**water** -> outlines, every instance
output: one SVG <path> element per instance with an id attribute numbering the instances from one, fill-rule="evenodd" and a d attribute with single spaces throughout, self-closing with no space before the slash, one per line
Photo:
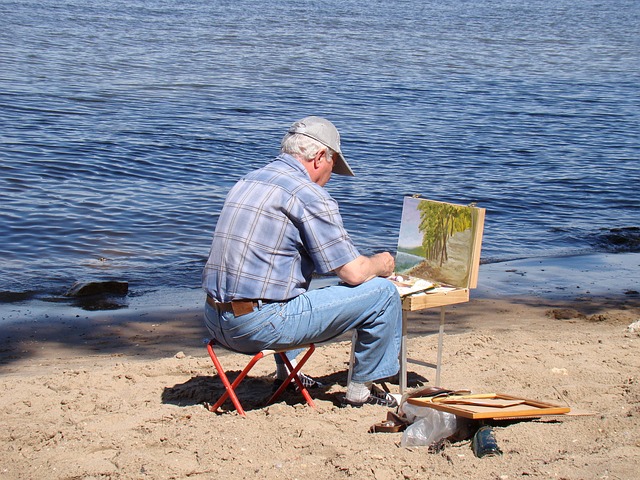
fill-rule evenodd
<path id="1" fill-rule="evenodd" d="M 395 249 L 403 196 L 418 193 L 433 199 L 465 204 L 475 202 L 487 209 L 482 262 L 539 256 L 640 249 L 640 4 L 635 0 L 542 0 L 354 2 L 326 0 L 322 2 L 185 0 L 69 1 L 0 1 L 0 300 L 62 293 L 78 279 L 127 279 L 135 293 L 163 286 L 198 287 L 216 217 L 228 188 L 244 173 L 276 156 L 280 139 L 291 122 L 309 114 L 326 115 L 341 129 L 344 151 L 358 177 L 332 179 L 327 188 L 340 203 L 346 226 L 363 253 Z"/>

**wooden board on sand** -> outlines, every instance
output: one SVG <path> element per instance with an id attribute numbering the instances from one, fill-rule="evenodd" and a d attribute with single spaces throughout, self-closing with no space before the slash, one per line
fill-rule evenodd
<path id="1" fill-rule="evenodd" d="M 486 394 L 455 395 L 436 397 L 410 398 L 406 402 L 419 406 L 428 407 L 447 412 L 463 417 L 473 419 L 488 419 L 534 417 L 545 415 L 556 415 L 570 413 L 570 408 L 536 400 L 527 399 L 500 393 L 488 393 Z"/>

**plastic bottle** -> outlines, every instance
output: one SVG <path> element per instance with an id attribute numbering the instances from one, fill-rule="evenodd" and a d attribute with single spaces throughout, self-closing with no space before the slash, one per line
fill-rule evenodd
<path id="1" fill-rule="evenodd" d="M 440 411 L 426 407 L 419 407 L 408 404 L 404 404 L 404 412 L 409 420 L 413 422 L 405 431 L 401 440 L 402 447 L 415 446 L 429 446 L 440 440 L 448 437 L 454 434 L 458 428 L 455 415 L 450 413 Z"/>

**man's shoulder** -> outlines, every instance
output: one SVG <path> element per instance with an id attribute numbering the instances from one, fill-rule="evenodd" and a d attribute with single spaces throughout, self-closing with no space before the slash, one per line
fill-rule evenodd
<path id="1" fill-rule="evenodd" d="M 269 182 L 273 182 L 274 179 L 282 177 L 287 178 L 291 178 L 298 181 L 304 180 L 304 176 L 300 170 L 285 162 L 281 161 L 279 156 L 269 163 L 244 175 L 244 179 Z"/>
<path id="2" fill-rule="evenodd" d="M 306 172 L 303 168 L 296 168 L 296 166 L 277 157 L 275 160 L 264 166 L 247 174 L 244 178 L 245 181 L 262 183 L 271 187 L 275 187 L 287 192 L 290 195 L 303 198 L 310 197 L 314 200 L 320 198 L 331 198 L 326 190 L 310 180 Z"/>

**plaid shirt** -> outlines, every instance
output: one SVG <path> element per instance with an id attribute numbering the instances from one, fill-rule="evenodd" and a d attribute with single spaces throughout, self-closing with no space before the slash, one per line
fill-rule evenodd
<path id="1" fill-rule="evenodd" d="M 269 164 L 246 175 L 230 190 L 216 225 L 209 257 L 203 273 L 203 287 L 215 300 L 227 302 L 236 299 L 258 299 L 280 301 L 291 299 L 307 291 L 313 271 L 327 273 L 357 258 L 359 254 L 344 227 L 337 203 L 324 189 L 311 181 L 304 167 L 290 155 L 282 154 Z"/>

